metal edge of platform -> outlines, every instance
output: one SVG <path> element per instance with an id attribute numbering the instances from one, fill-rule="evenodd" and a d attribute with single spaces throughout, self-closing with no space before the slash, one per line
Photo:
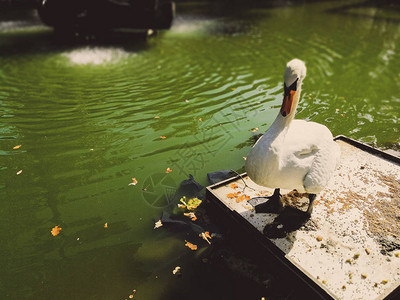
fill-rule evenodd
<path id="1" fill-rule="evenodd" d="M 339 135 L 334 138 L 335 141 L 340 140 L 345 142 L 362 150 L 374 155 L 381 157 L 397 164 L 400 165 L 400 157 L 398 157 L 378 149 L 372 147 L 366 144 L 350 138 L 343 135 Z"/>
<path id="2" fill-rule="evenodd" d="M 289 272 L 297 278 L 299 284 L 305 284 L 308 288 L 308 290 L 320 299 L 334 299 L 334 297 L 328 289 L 312 279 L 302 267 L 294 263 L 285 256 L 284 252 L 275 245 L 237 212 L 232 210 L 222 203 L 213 192 L 213 190 L 237 180 L 242 177 L 246 176 L 248 174 L 244 173 L 206 187 L 206 198 L 224 212 L 224 214 L 232 219 L 237 225 L 241 225 L 240 229 L 248 232 L 254 241 L 264 249 L 266 250 L 268 255 L 274 260 L 274 262 L 284 267 L 283 272 Z M 339 140 L 347 143 L 361 150 L 380 157 L 400 165 L 400 158 L 365 144 L 342 135 L 339 135 L 334 138 L 335 141 Z M 385 292 L 380 299 L 396 299 L 400 294 L 400 285 L 392 291 Z"/>

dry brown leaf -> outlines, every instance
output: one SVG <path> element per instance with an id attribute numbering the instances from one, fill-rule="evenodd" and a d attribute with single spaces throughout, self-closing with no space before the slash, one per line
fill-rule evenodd
<path id="1" fill-rule="evenodd" d="M 236 198 L 236 202 L 238 203 L 244 200 L 250 200 L 250 196 L 245 195 L 241 195 Z"/>
<path id="2" fill-rule="evenodd" d="M 240 191 L 235 193 L 230 193 L 226 195 L 228 198 L 232 199 L 238 197 L 241 192 Z"/>
<path id="3" fill-rule="evenodd" d="M 197 250 L 197 245 L 191 243 L 185 240 L 185 246 L 186 246 L 192 250 Z"/>
<path id="4" fill-rule="evenodd" d="M 23 145 L 16 145 L 18 146 L 14 146 L 13 149 L 18 149 Z"/>
<path id="5" fill-rule="evenodd" d="M 52 227 L 51 233 L 53 236 L 57 236 L 60 232 L 62 229 L 62 228 L 57 225 L 57 227 L 56 225 L 53 229 Z"/>

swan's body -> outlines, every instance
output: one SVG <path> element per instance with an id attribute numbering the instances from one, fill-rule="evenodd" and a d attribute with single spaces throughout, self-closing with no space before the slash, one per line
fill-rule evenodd
<path id="1" fill-rule="evenodd" d="M 256 183 L 263 186 L 273 188 L 295 189 L 301 192 L 315 194 L 324 189 L 337 166 L 340 155 L 340 148 L 333 140 L 332 134 L 326 126 L 313 122 L 309 122 L 302 120 L 293 120 L 300 96 L 302 80 L 304 79 L 306 71 L 304 63 L 297 58 L 288 63 L 285 74 L 285 96 L 280 112 L 271 126 L 252 148 L 246 160 L 246 170 L 249 177 Z M 308 212 L 311 213 L 314 195 L 313 199 L 310 198 L 310 206 Z"/>

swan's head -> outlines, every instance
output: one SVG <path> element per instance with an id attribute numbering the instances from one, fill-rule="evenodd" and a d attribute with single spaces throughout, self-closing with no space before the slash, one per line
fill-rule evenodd
<path id="1" fill-rule="evenodd" d="M 280 113 L 285 117 L 290 114 L 293 110 L 294 106 L 294 101 L 298 101 L 299 97 L 299 93 L 302 82 L 306 75 L 306 70 L 305 63 L 298 59 L 293 59 L 287 63 L 284 75 L 284 98 Z"/>

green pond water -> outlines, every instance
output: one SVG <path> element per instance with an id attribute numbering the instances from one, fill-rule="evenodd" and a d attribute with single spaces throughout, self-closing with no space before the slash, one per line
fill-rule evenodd
<path id="1" fill-rule="evenodd" d="M 32 10 L 21 14 L 1 12 L 0 29 L 0 293 L 2 299 L 125 299 L 136 289 L 135 299 L 234 299 L 239 289 L 246 290 L 247 284 L 233 286 L 230 277 L 201 261 L 200 255 L 209 245 L 198 239 L 199 250 L 192 251 L 185 247 L 184 237 L 162 228 L 154 230 L 154 219 L 169 206 L 170 196 L 189 173 L 201 184 L 207 185 L 206 173 L 224 169 L 240 170 L 252 143 L 252 128 L 264 133 L 275 118 L 282 100 L 284 67 L 287 61 L 296 57 L 305 61 L 308 68 L 296 117 L 323 123 L 336 135 L 343 134 L 382 149 L 399 149 L 400 83 L 400 14 L 398 6 L 378 6 L 362 1 L 335 1 L 297 4 L 287 5 L 278 2 L 271 6 L 255 7 L 247 5 L 232 7 L 205 3 L 178 3 L 176 18 L 172 29 L 143 41 L 134 40 L 129 34 L 119 34 L 102 41 L 64 43 L 56 40 L 50 29 L 42 26 Z M 177 266 L 182 266 L 184 276 L 178 279 L 171 271 Z M 63 229 L 55 238 L 49 232 L 57 224 Z M 129 185 L 133 178 L 137 178 L 137 185 Z"/>

